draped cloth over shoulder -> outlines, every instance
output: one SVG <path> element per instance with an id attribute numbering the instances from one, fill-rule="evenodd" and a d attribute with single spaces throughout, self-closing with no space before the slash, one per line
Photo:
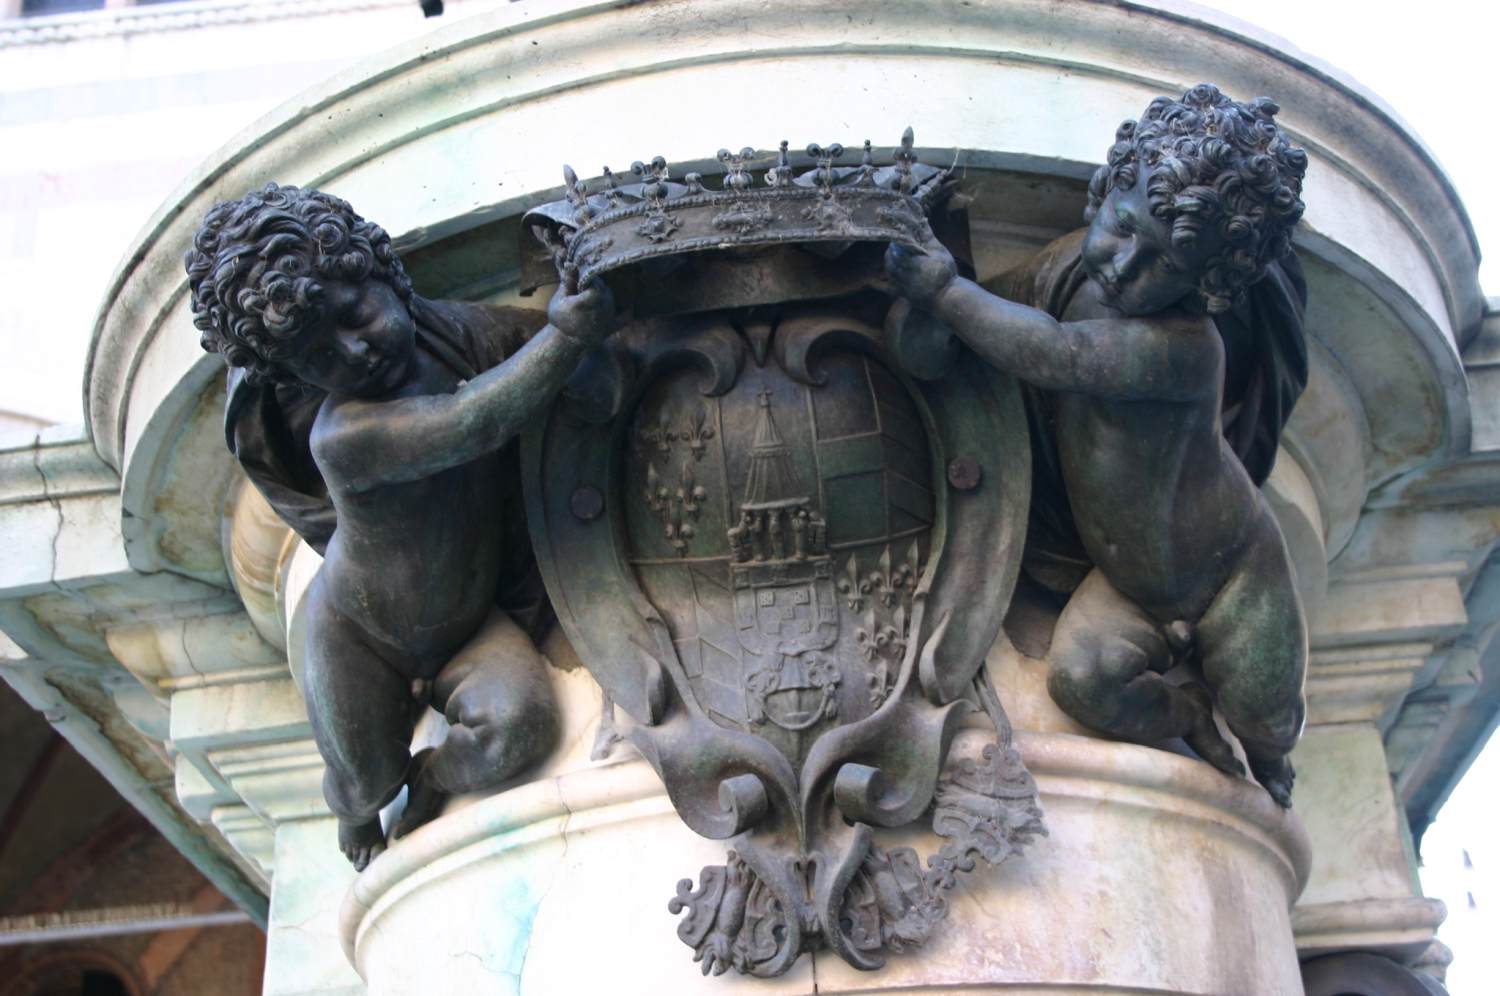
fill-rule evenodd
<path id="1" fill-rule="evenodd" d="M 1225 438 L 1255 484 L 1263 484 L 1274 465 L 1281 432 L 1308 380 L 1308 360 L 1303 319 L 1307 295 L 1305 280 L 1296 254 L 1289 254 L 1266 272 L 1233 309 L 1214 318 L 1225 347 L 1226 366 L 1222 421 Z M 1049 393 L 1027 385 L 1024 392 L 1032 440 L 1033 487 L 1025 571 L 1050 590 L 1066 593 L 1076 587 L 1091 566 L 1076 529 L 1060 471 Z M 988 282 L 985 288 L 1008 299 L 1042 309 L 1059 320 L 1087 278 L 1080 255 L 1086 229 L 1079 229 L 1048 244 L 1029 262 Z"/>
<path id="2" fill-rule="evenodd" d="M 312 425 L 327 394 L 304 384 L 255 384 L 246 380 L 243 368 L 230 367 L 228 372 L 225 431 L 227 445 L 250 479 L 284 521 L 321 555 L 336 527 L 335 510 L 322 477 L 312 458 L 309 441 Z M 543 312 L 450 301 L 433 301 L 413 295 L 409 305 L 417 330 L 417 348 L 425 351 L 465 381 L 500 363 L 521 347 L 546 321 Z M 495 522 L 507 532 L 505 576 L 501 581 L 501 605 L 523 615 L 533 609 L 540 586 L 532 561 L 517 473 L 510 473 L 503 494 L 496 496 Z M 515 466 L 515 445 L 510 443 L 502 452 L 508 465 Z"/>

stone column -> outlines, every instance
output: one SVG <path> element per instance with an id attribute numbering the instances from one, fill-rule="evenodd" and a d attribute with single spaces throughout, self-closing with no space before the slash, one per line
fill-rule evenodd
<path id="1" fill-rule="evenodd" d="M 1446 912 L 1441 902 L 1422 897 L 1408 828 L 1393 787 L 1381 724 L 1395 711 L 1438 646 L 1460 633 L 1468 621 L 1460 591 L 1453 578 L 1436 577 L 1334 584 L 1317 621 L 1309 680 L 1309 726 L 1294 756 L 1299 773 L 1296 799 L 1301 800 L 1318 859 L 1294 918 L 1299 950 L 1306 959 L 1340 951 L 1365 950 L 1410 964 L 1429 947 Z"/>

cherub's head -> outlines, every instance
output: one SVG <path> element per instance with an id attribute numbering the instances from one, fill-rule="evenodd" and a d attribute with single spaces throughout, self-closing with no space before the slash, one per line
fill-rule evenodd
<path id="1" fill-rule="evenodd" d="M 1177 101 L 1162 96 L 1152 102 L 1139 122 L 1127 119 L 1118 129 L 1105 166 L 1096 171 L 1090 183 L 1083 262 L 1113 305 L 1126 314 L 1150 314 L 1187 299 L 1212 313 L 1223 312 L 1276 261 L 1290 250 L 1291 231 L 1302 215 L 1301 187 L 1308 160 L 1305 151 L 1290 144 L 1275 125 L 1276 103 L 1265 97 L 1244 104 L 1231 100 L 1210 84 L 1199 84 Z"/>
<path id="2" fill-rule="evenodd" d="M 271 184 L 236 201 L 220 203 L 208 212 L 185 258 L 194 317 L 204 350 L 222 353 L 231 365 L 247 368 L 247 377 L 256 381 L 301 381 L 341 395 L 377 396 L 400 384 L 413 352 L 415 328 L 408 306 L 413 290 L 384 230 L 360 218 L 344 200 L 321 192 Z"/>

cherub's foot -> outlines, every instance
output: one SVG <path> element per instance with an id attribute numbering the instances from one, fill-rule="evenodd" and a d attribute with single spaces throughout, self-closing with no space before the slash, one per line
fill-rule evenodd
<path id="1" fill-rule="evenodd" d="M 1232 747 L 1219 731 L 1213 717 L 1213 703 L 1211 695 L 1205 687 L 1195 682 L 1181 685 L 1179 690 L 1193 702 L 1195 708 L 1191 728 L 1184 738 L 1188 745 L 1203 759 L 1222 772 L 1238 777 L 1245 775 L 1245 768 L 1235 756 Z"/>
<path id="2" fill-rule="evenodd" d="M 417 753 L 412 760 L 407 785 L 407 799 L 405 808 L 392 834 L 393 839 L 401 838 L 438 816 L 448 796 L 446 792 L 437 785 L 428 772 L 434 749 L 428 748 Z"/>
<path id="3" fill-rule="evenodd" d="M 351 822 L 340 819 L 338 830 L 339 846 L 356 871 L 363 871 L 370 861 L 385 849 L 385 839 L 378 814 L 374 819 L 362 822 Z"/>
<path id="4" fill-rule="evenodd" d="M 1295 778 L 1295 771 L 1288 757 L 1284 755 L 1279 757 L 1267 759 L 1251 757 L 1250 765 L 1253 776 L 1282 808 L 1289 809 L 1292 805 L 1291 794 Z"/>

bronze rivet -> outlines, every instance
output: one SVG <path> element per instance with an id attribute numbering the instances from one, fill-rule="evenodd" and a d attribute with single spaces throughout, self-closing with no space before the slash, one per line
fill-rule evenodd
<path id="1" fill-rule="evenodd" d="M 971 457 L 964 456 L 955 458 L 948 463 L 947 470 L 947 478 L 950 484 L 955 488 L 962 491 L 971 491 L 978 486 L 982 478 L 982 469 L 977 461 Z"/>
<path id="2" fill-rule="evenodd" d="M 571 510 L 575 517 L 582 521 L 591 521 L 599 517 L 604 508 L 604 500 L 602 494 L 596 487 L 586 485 L 578 488 L 571 494 L 570 504 Z"/>

